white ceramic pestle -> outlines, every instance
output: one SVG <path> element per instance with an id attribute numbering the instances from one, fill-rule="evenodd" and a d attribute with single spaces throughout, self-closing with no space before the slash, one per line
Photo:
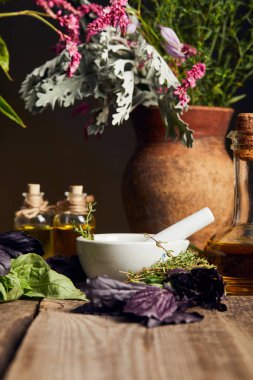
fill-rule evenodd
<path id="1" fill-rule="evenodd" d="M 208 207 L 202 209 L 187 217 L 167 228 L 163 230 L 157 234 L 153 236 L 155 239 L 160 241 L 165 242 L 173 240 L 181 240 L 185 239 L 210 224 L 215 220 L 214 215 Z"/>

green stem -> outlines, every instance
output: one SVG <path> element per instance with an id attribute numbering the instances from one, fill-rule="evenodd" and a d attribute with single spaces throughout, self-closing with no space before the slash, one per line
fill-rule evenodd
<path id="1" fill-rule="evenodd" d="M 39 12 L 28 10 L 22 10 L 24 11 L 12 12 L 4 13 L 0 13 L 0 18 L 8 17 L 27 16 L 33 17 L 36 18 L 45 24 L 53 30 L 58 34 L 62 35 L 62 32 L 55 27 L 55 26 L 45 19 L 44 20 L 45 14 L 41 12 Z M 43 14 L 43 18 L 42 16 Z"/>
<path id="2" fill-rule="evenodd" d="M 141 0 L 138 0 L 138 6 L 137 10 L 139 15 L 141 15 Z"/>

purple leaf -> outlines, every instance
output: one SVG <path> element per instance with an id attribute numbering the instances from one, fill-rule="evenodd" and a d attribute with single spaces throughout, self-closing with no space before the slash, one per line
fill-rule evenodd
<path id="1" fill-rule="evenodd" d="M 87 297 L 92 303 L 95 307 L 108 307 L 112 308 L 117 307 L 124 304 L 128 300 L 137 292 L 144 289 L 148 288 L 149 286 L 145 284 L 126 283 L 112 279 L 107 276 L 100 276 L 90 279 L 88 279 L 84 288 L 84 291 Z"/>
<path id="2" fill-rule="evenodd" d="M 192 305 L 199 305 L 209 309 L 217 309 L 223 311 L 226 309 L 226 306 L 220 303 L 221 299 L 224 295 L 224 283 L 222 278 L 216 270 L 212 268 L 196 268 L 189 271 L 182 270 L 172 271 L 168 271 L 168 275 L 167 280 L 171 286 L 181 298 L 185 298 L 192 302 Z"/>
<path id="3" fill-rule="evenodd" d="M 3 276 L 7 274 L 10 270 L 11 265 L 11 261 L 10 257 L 6 252 L 4 248 L 5 247 L 0 246 L 0 276 Z"/>
<path id="4" fill-rule="evenodd" d="M 172 316 L 176 309 L 177 309 L 177 305 L 175 296 L 170 290 L 157 288 L 158 287 L 150 287 L 140 291 L 135 294 L 131 298 L 124 307 L 123 311 L 127 313 L 131 313 L 141 317 L 154 318 L 160 321 L 164 321 L 168 317 Z"/>
<path id="5" fill-rule="evenodd" d="M 68 277 L 75 283 L 80 283 L 85 282 L 86 278 L 86 277 L 81 266 L 78 256 L 65 257 L 63 256 L 52 256 L 47 259 L 46 262 L 50 265 L 51 269 L 55 270 L 55 271 Z"/>
<path id="6" fill-rule="evenodd" d="M 21 255 L 21 254 L 30 253 L 35 253 L 40 255 L 44 255 L 44 251 L 40 242 L 32 236 L 28 235 L 21 231 L 12 231 L 0 234 L 0 245 L 4 246 L 4 247 L 8 248 L 9 255 L 13 258 L 15 258 Z"/>
<path id="7" fill-rule="evenodd" d="M 27 235 L 20 231 L 12 231 L 0 234 L 0 276 L 3 276 L 9 273 L 11 265 L 11 258 L 16 258 L 22 254 L 29 253 L 36 253 L 42 255 L 44 252 L 41 243 L 36 239 L 28 235 Z"/>

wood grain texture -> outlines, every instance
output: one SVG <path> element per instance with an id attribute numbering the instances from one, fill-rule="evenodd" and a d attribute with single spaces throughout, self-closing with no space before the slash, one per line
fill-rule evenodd
<path id="1" fill-rule="evenodd" d="M 253 380 L 253 362 L 252 358 L 253 350 L 253 297 L 231 297 L 228 301 L 229 312 L 223 313 L 212 311 L 204 311 L 205 318 L 202 322 L 188 325 L 166 326 L 153 329 L 147 329 L 136 324 L 124 323 L 110 317 L 90 316 L 70 313 L 70 309 L 79 304 L 63 301 L 57 302 L 47 301 L 42 303 L 40 313 L 32 325 L 7 375 L 5 380 L 63 380 L 67 379 L 76 380 L 173 380 Z"/>
<path id="2" fill-rule="evenodd" d="M 14 355 L 17 348 L 19 344 L 26 332 L 34 317 L 38 307 L 39 303 L 38 301 L 15 301 L 17 302 L 4 303 L 0 304 L 0 380 L 2 377 L 4 372 L 10 361 Z"/>

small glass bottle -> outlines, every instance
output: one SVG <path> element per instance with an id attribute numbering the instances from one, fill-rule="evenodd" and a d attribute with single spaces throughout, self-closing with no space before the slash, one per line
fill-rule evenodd
<path id="1" fill-rule="evenodd" d="M 253 114 L 245 114 L 238 114 L 237 121 L 237 130 L 229 133 L 228 137 L 232 139 L 232 146 L 234 157 L 234 170 L 235 176 L 234 187 L 235 191 L 234 200 L 234 212 L 232 225 L 215 234 L 207 243 L 205 250 L 205 254 L 208 260 L 215 265 L 223 276 L 225 281 L 227 294 L 253 294 Z"/>
<path id="2" fill-rule="evenodd" d="M 23 205 L 21 206 L 20 210 L 15 213 L 14 224 L 14 229 L 23 231 L 39 240 L 42 244 L 45 253 L 43 257 L 46 258 L 52 255 L 51 233 L 53 226 L 53 210 L 52 206 L 48 206 L 48 202 L 44 200 L 44 193 L 40 192 L 40 184 L 28 184 L 27 189 L 27 193 L 23 193 L 24 199 Z"/>
<path id="3" fill-rule="evenodd" d="M 66 200 L 58 202 L 57 204 L 59 211 L 54 218 L 53 243 L 54 255 L 69 256 L 76 255 L 76 239 L 78 236 L 73 230 L 73 223 L 81 225 L 84 230 L 87 226 L 86 221 L 88 209 L 87 206 L 87 202 L 94 202 L 94 197 L 91 195 L 87 196 L 87 194 L 83 192 L 83 186 L 70 186 L 69 192 L 65 192 Z M 92 214 L 89 224 L 91 227 L 91 232 L 94 232 L 95 228 L 95 219 Z"/>

